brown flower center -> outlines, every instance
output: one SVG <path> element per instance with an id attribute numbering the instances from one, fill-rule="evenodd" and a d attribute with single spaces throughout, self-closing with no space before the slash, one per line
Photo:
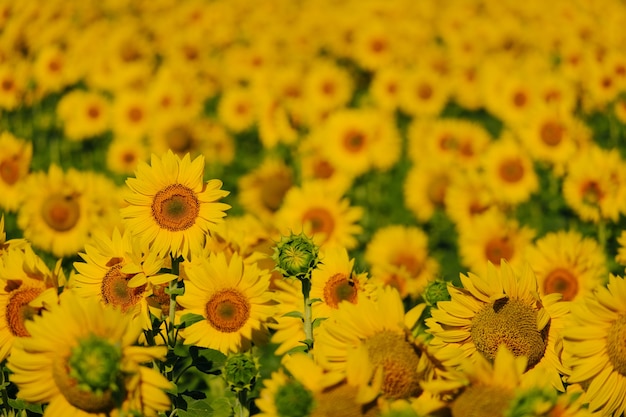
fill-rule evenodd
<path id="1" fill-rule="evenodd" d="M 81 215 L 78 197 L 74 195 L 68 195 L 52 194 L 43 203 L 41 209 L 41 214 L 44 221 L 49 227 L 59 232 L 64 232 L 72 229 L 78 222 Z"/>
<path id="2" fill-rule="evenodd" d="M 484 355 L 489 360 L 494 361 L 499 346 L 503 344 L 516 356 L 525 356 L 529 359 L 527 369 L 531 369 L 543 358 L 546 347 L 548 326 L 541 331 L 537 329 L 537 310 L 517 299 L 506 298 L 487 305 L 474 316 L 471 323 L 470 333 L 477 351 Z"/>
<path id="3" fill-rule="evenodd" d="M 250 304 L 247 298 L 237 290 L 233 289 L 225 289 L 214 294 L 206 305 L 206 318 L 213 327 L 221 332 L 228 333 L 236 332 L 244 326 L 250 316 Z"/>
<path id="4" fill-rule="evenodd" d="M 30 335 L 25 326 L 25 322 L 31 319 L 40 312 L 41 309 L 30 306 L 29 303 L 42 293 L 45 289 L 43 284 L 39 287 L 28 287 L 16 289 L 10 293 L 5 313 L 9 331 L 16 337 L 26 337 Z"/>
<path id="5" fill-rule="evenodd" d="M 468 387 L 456 398 L 451 407 L 452 417 L 501 417 L 509 407 L 514 396 L 509 390 L 501 387 L 493 386 L 474 385 Z"/>
<path id="6" fill-rule="evenodd" d="M 543 143 L 551 147 L 554 147 L 560 144 L 563 138 L 564 133 L 565 129 L 562 124 L 554 121 L 548 121 L 541 127 L 540 134 L 541 139 Z"/>
<path id="7" fill-rule="evenodd" d="M 366 135 L 362 132 L 358 130 L 353 129 L 346 132 L 343 136 L 343 143 L 344 147 L 348 152 L 355 153 L 362 151 L 365 146 L 366 140 Z"/>
<path id="8" fill-rule="evenodd" d="M 334 220 L 331 214 L 326 210 L 322 208 L 310 208 L 303 216 L 301 221 L 305 224 L 310 224 L 312 234 L 323 233 L 328 237 L 332 234 L 335 224 Z"/>
<path id="9" fill-rule="evenodd" d="M 316 405 L 313 411 L 311 412 L 310 417 L 374 417 L 380 414 L 375 402 L 364 405 L 359 404 L 356 400 L 358 389 L 344 382 L 325 389 L 315 395 Z"/>
<path id="10" fill-rule="evenodd" d="M 485 255 L 488 261 L 489 261 L 495 265 L 500 265 L 502 259 L 509 260 L 513 257 L 514 253 L 514 246 L 510 239 L 506 236 L 501 237 L 495 237 L 488 241 L 485 247 Z"/>
<path id="11" fill-rule="evenodd" d="M 180 231 L 185 230 L 194 225 L 200 210 L 200 203 L 195 193 L 190 189 L 180 184 L 171 184 L 157 193 L 154 198 L 152 205 L 152 214 L 154 219 L 161 228 L 173 231 Z"/>
<path id="12" fill-rule="evenodd" d="M 420 256 L 419 258 L 416 253 L 404 252 L 399 252 L 395 257 L 392 262 L 393 265 L 400 267 L 404 267 L 409 273 L 411 277 L 415 277 L 419 276 L 422 271 L 424 267 L 424 263 Z"/>
<path id="13" fill-rule="evenodd" d="M 577 277 L 569 270 L 564 268 L 556 268 L 548 273 L 544 278 L 543 287 L 545 294 L 556 293 L 561 293 L 564 301 L 572 301 L 577 295 L 579 286 Z"/>
<path id="14" fill-rule="evenodd" d="M 121 272 L 122 264 L 116 264 L 110 268 L 102 280 L 101 289 L 102 298 L 105 303 L 120 307 L 122 311 L 126 311 L 136 305 L 144 297 L 144 293 L 146 286 L 145 284 L 131 289 L 128 285 L 128 281 L 133 277 Z"/>
<path id="15" fill-rule="evenodd" d="M 358 292 L 357 283 L 351 280 L 343 273 L 334 274 L 330 279 L 328 279 L 324 287 L 323 293 L 325 303 L 331 307 L 336 309 L 341 301 L 346 300 L 353 304 L 357 302 L 358 296 Z"/>
<path id="16" fill-rule="evenodd" d="M 20 166 L 18 158 L 14 156 L 13 158 L 9 158 L 5 159 L 0 162 L 0 177 L 4 183 L 10 186 L 14 185 L 20 178 Z"/>
<path id="17" fill-rule="evenodd" d="M 418 396 L 421 391 L 419 383 L 420 377 L 417 371 L 419 361 L 419 357 L 412 345 L 406 341 L 404 335 L 390 331 L 384 330 L 368 338 L 364 343 L 367 348 L 370 360 L 375 368 L 381 366 L 383 369 L 383 378 L 382 391 L 386 397 L 393 399 L 405 399 L 411 397 Z"/>
<path id="18" fill-rule="evenodd" d="M 284 197 L 287 192 L 293 185 L 292 179 L 290 173 L 278 173 L 271 178 L 272 179 L 262 181 L 260 195 L 263 206 L 273 213 L 278 210 L 282 204 Z"/>
<path id="19" fill-rule="evenodd" d="M 604 194 L 599 183 L 593 180 L 589 180 L 584 183 L 581 187 L 581 194 L 583 202 L 590 205 L 598 205 L 603 198 Z"/>
<path id="20" fill-rule="evenodd" d="M 165 137 L 166 142 L 169 148 L 175 153 L 179 154 L 183 154 L 188 152 L 192 149 L 194 140 L 192 135 L 189 129 L 183 126 L 176 126 L 167 131 Z"/>
<path id="21" fill-rule="evenodd" d="M 433 89 L 432 86 L 426 83 L 422 83 L 418 86 L 417 91 L 417 96 L 422 100 L 428 100 L 432 97 L 433 93 Z"/>
<path id="22" fill-rule="evenodd" d="M 608 330 L 607 335 L 606 347 L 609 358 L 615 370 L 626 377 L 626 345 L 623 340 L 626 340 L 626 315 L 620 315 L 611 326 Z"/>
<path id="23" fill-rule="evenodd" d="M 514 94 L 513 99 L 513 103 L 516 107 L 520 108 L 525 106 L 528 100 L 528 99 L 527 95 L 523 92 L 519 91 Z"/>
<path id="24" fill-rule="evenodd" d="M 444 206 L 446 192 L 450 182 L 450 180 L 448 176 L 444 174 L 433 176 L 428 184 L 427 189 L 427 194 L 429 199 L 434 205 L 439 206 Z"/>
<path id="25" fill-rule="evenodd" d="M 510 183 L 514 183 L 518 182 L 523 178 L 525 170 L 521 160 L 518 158 L 510 158 L 503 161 L 502 162 L 499 167 L 499 174 L 502 179 L 506 182 Z"/>

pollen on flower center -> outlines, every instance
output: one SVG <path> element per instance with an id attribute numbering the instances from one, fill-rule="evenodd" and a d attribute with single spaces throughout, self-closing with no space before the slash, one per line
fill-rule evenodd
<path id="1" fill-rule="evenodd" d="M 506 160 L 500 165 L 499 170 L 500 177 L 505 181 L 509 183 L 515 183 L 519 181 L 523 178 L 524 174 L 524 167 L 521 161 L 517 158 L 513 158 Z"/>
<path id="2" fill-rule="evenodd" d="M 528 360 L 528 369 L 532 368 L 543 358 L 547 341 L 547 327 L 543 331 L 537 330 L 537 311 L 531 307 L 516 299 L 504 299 L 489 304 L 479 311 L 472 320 L 470 333 L 477 350 L 489 360 L 494 360 L 499 346 L 503 344 L 516 356 L 526 356 Z"/>
<path id="3" fill-rule="evenodd" d="M 343 144 L 346 150 L 350 152 L 355 153 L 360 152 L 363 148 L 365 144 L 365 136 L 363 133 L 356 130 L 350 130 L 344 134 L 343 140 Z"/>
<path id="4" fill-rule="evenodd" d="M 353 303 L 357 303 L 358 293 L 358 289 L 355 282 L 349 280 L 345 274 L 339 273 L 334 275 L 329 279 L 327 281 L 324 287 L 323 294 L 325 303 L 333 308 L 337 308 L 340 302 L 345 300 Z"/>
<path id="5" fill-rule="evenodd" d="M 495 265 L 500 265 L 502 259 L 509 260 L 511 259 L 514 253 L 514 248 L 510 240 L 506 237 L 497 237 L 490 240 L 487 244 L 485 248 L 485 255 L 488 260 Z"/>
<path id="6" fill-rule="evenodd" d="M 570 301 L 574 299 L 578 292 L 578 281 L 576 276 L 570 271 L 564 268 L 556 268 L 546 275 L 543 284 L 544 293 L 548 294 L 557 292 L 563 295 L 562 299 L 565 301 Z"/>
<path id="7" fill-rule="evenodd" d="M 332 217 L 328 212 L 328 211 L 321 208 L 312 208 L 303 215 L 302 220 L 303 223 L 309 223 L 311 226 L 311 232 L 315 234 L 318 233 L 323 233 L 327 236 L 331 235 L 334 228 L 334 221 Z"/>
<path id="8" fill-rule="evenodd" d="M 39 309 L 28 304 L 43 292 L 43 288 L 29 287 L 31 288 L 21 288 L 13 291 L 10 295 L 10 299 L 7 304 L 5 313 L 8 327 L 12 334 L 17 337 L 26 337 L 30 335 L 25 326 L 25 322 L 39 313 Z"/>
<path id="9" fill-rule="evenodd" d="M 541 128 L 540 136 L 542 141 L 547 145 L 553 147 L 559 145 L 562 140 L 564 132 L 564 128 L 559 122 L 550 121 L 543 125 Z"/>
<path id="10" fill-rule="evenodd" d="M 72 229 L 77 223 L 80 217 L 80 206 L 75 196 L 68 196 L 55 194 L 48 197 L 44 202 L 41 208 L 41 214 L 44 221 L 49 227 L 59 232 L 64 232 Z"/>
<path id="11" fill-rule="evenodd" d="M 194 225 L 199 214 L 200 208 L 200 203 L 193 190 L 180 184 L 171 184 L 158 192 L 155 196 L 151 207 L 153 217 L 160 227 L 172 231 L 179 231 L 188 229 Z"/>
<path id="12" fill-rule="evenodd" d="M 238 291 L 231 289 L 225 289 L 213 295 L 206 305 L 206 315 L 207 319 L 212 326 L 219 331 L 227 333 L 236 332 L 244 326 L 250 316 L 250 304 L 246 297 Z"/>
<path id="13" fill-rule="evenodd" d="M 379 415 L 379 410 L 375 402 L 363 405 L 357 402 L 357 396 L 358 390 L 356 386 L 349 385 L 346 381 L 325 389 L 321 392 L 316 394 L 315 399 L 317 400 L 315 408 L 310 415 L 310 417 L 373 417 Z"/>
<path id="14" fill-rule="evenodd" d="M 611 326 L 607 333 L 607 342 L 606 340 L 607 353 L 612 364 L 615 370 L 626 377 L 626 346 L 623 341 L 626 340 L 626 315 L 621 315 Z"/>
<path id="15" fill-rule="evenodd" d="M 138 287 L 132 288 L 128 287 L 128 281 L 133 277 L 121 272 L 122 264 L 116 264 L 106 273 L 102 281 L 101 288 L 101 293 L 105 303 L 114 305 L 120 307 L 124 312 L 138 303 L 143 298 L 143 294 L 146 286 L 145 284 Z"/>
<path id="16" fill-rule="evenodd" d="M 404 335 L 384 330 L 367 339 L 365 342 L 368 352 L 369 357 L 374 367 L 383 367 L 383 378 L 382 391 L 386 397 L 394 399 L 403 399 L 419 395 L 421 389 L 419 383 L 420 376 L 417 371 L 419 361 L 419 357 L 412 345 L 407 342 Z"/>
<path id="17" fill-rule="evenodd" d="M 466 388 L 456 399 L 451 406 L 452 417 L 483 416 L 502 416 L 509 406 L 513 397 L 513 393 L 506 389 L 501 387 L 491 386 L 476 385 Z"/>
<path id="18" fill-rule="evenodd" d="M 117 407 L 124 395 L 122 391 L 120 364 L 122 355 L 120 346 L 115 345 L 106 340 L 94 335 L 92 335 L 80 341 L 78 345 L 74 347 L 66 360 L 58 360 L 53 362 L 53 378 L 60 391 L 69 403 L 73 406 L 88 413 L 108 413 Z"/>

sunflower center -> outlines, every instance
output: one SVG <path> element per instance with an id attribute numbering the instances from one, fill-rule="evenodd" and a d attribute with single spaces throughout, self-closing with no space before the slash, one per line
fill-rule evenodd
<path id="1" fill-rule="evenodd" d="M 557 146 L 562 141 L 564 132 L 564 128 L 559 122 L 549 121 L 544 124 L 541 128 L 540 132 L 540 136 L 543 143 L 551 147 Z"/>
<path id="2" fill-rule="evenodd" d="M 315 408 L 310 415 L 310 417 L 374 417 L 380 414 L 375 402 L 364 405 L 359 404 L 356 400 L 358 388 L 343 382 L 325 389 L 316 395 L 316 404 Z"/>
<path id="3" fill-rule="evenodd" d="M 328 179 L 332 177 L 335 171 L 334 167 L 333 167 L 329 161 L 325 160 L 319 160 L 314 163 L 313 168 L 313 177 L 320 179 Z"/>
<path id="4" fill-rule="evenodd" d="M 513 98 L 513 102 L 516 107 L 520 108 L 525 106 L 528 100 L 527 95 L 523 92 L 519 91 L 514 94 Z"/>
<path id="5" fill-rule="evenodd" d="M 422 100 L 427 100 L 431 98 L 433 94 L 433 90 L 432 86 L 426 83 L 421 83 L 417 89 L 417 93 L 418 97 Z"/>
<path id="6" fill-rule="evenodd" d="M 607 341 L 606 343 L 608 356 L 615 370 L 626 377 L 626 345 L 623 340 L 626 340 L 626 315 L 621 315 L 610 327 L 607 333 Z"/>
<path id="7" fill-rule="evenodd" d="M 200 203 L 195 193 L 190 189 L 180 184 L 171 184 L 157 193 L 154 198 L 152 205 L 152 215 L 160 227 L 172 231 L 180 231 L 185 230 L 194 225 L 200 210 Z"/>
<path id="8" fill-rule="evenodd" d="M 187 128 L 180 126 L 176 126 L 168 131 L 166 135 L 166 142 L 168 146 L 174 153 L 178 154 L 182 154 L 187 152 L 192 149 L 193 139 L 191 132 Z"/>
<path id="9" fill-rule="evenodd" d="M 397 254 L 392 263 L 394 265 L 399 267 L 403 267 L 410 273 L 411 277 L 415 277 L 419 276 L 422 271 L 424 266 L 422 260 L 414 253 L 410 253 L 402 252 Z"/>
<path id="10" fill-rule="evenodd" d="M 421 390 L 419 384 L 419 376 L 417 372 L 419 357 L 412 345 L 407 342 L 404 335 L 384 330 L 367 339 L 365 345 L 368 351 L 368 355 L 375 369 L 380 366 L 383 368 L 383 378 L 382 391 L 386 397 L 394 399 L 403 399 L 419 395 Z"/>
<path id="11" fill-rule="evenodd" d="M 481 417 L 485 416 L 494 417 L 504 416 L 505 413 L 514 397 L 511 391 L 501 387 L 476 385 L 467 388 L 456 398 L 451 407 L 452 417 Z"/>
<path id="12" fill-rule="evenodd" d="M 39 313 L 40 309 L 31 306 L 28 304 L 43 292 L 43 288 L 29 287 L 31 288 L 22 288 L 15 290 L 10 293 L 10 298 L 7 304 L 5 314 L 9 330 L 15 337 L 26 337 L 30 335 L 25 326 L 26 321 L 31 319 Z"/>
<path id="13" fill-rule="evenodd" d="M 345 300 L 353 304 L 357 302 L 358 296 L 358 289 L 355 282 L 351 280 L 344 273 L 339 273 L 332 276 L 326 283 L 323 291 L 325 303 L 333 308 L 337 308 L 340 302 Z"/>
<path id="14" fill-rule="evenodd" d="M 20 176 L 20 166 L 16 157 L 9 159 L 4 159 L 0 164 L 0 177 L 4 183 L 11 186 L 15 184 L 19 180 Z"/>
<path id="15" fill-rule="evenodd" d="M 444 204 L 446 192 L 449 184 L 450 180 L 447 175 L 435 175 L 431 180 L 428 185 L 427 190 L 427 194 L 430 201 L 434 204 L 438 206 L 443 206 Z"/>
<path id="16" fill-rule="evenodd" d="M 60 391 L 71 405 L 88 413 L 108 413 L 120 405 L 124 396 L 123 388 L 120 384 L 121 375 L 120 364 L 122 356 L 121 347 L 99 337 L 92 335 L 79 341 L 78 345 L 73 348 L 66 362 L 62 361 L 53 361 L 53 378 Z"/>
<path id="17" fill-rule="evenodd" d="M 292 186 L 292 181 L 290 175 L 279 175 L 268 181 L 264 181 L 261 187 L 260 197 L 263 204 L 266 208 L 273 212 L 277 211 L 280 207 L 286 193 Z"/>
<path id="18" fill-rule="evenodd" d="M 524 174 L 524 166 L 519 158 L 512 158 L 504 160 L 500 165 L 499 170 L 500 177 L 506 182 L 511 183 L 515 183 L 519 181 L 523 178 Z"/>
<path id="19" fill-rule="evenodd" d="M 344 134 L 343 141 L 344 146 L 346 150 L 352 153 L 356 153 L 362 150 L 365 144 L 365 135 L 361 132 L 357 130 L 350 130 Z"/>
<path id="20" fill-rule="evenodd" d="M 584 183 L 581 187 L 581 194 L 583 202 L 590 205 L 598 205 L 602 199 L 604 195 L 601 188 L 600 184 L 595 181 L 591 180 Z"/>
<path id="21" fill-rule="evenodd" d="M 236 332 L 244 326 L 250 316 L 250 304 L 246 297 L 238 291 L 233 289 L 225 289 L 213 295 L 206 305 L 206 318 L 213 327 L 221 332 L 228 333 Z"/>
<path id="22" fill-rule="evenodd" d="M 120 308 L 125 311 L 134 306 L 142 299 L 146 286 L 145 284 L 131 289 L 128 285 L 128 281 L 132 278 L 132 275 L 128 275 L 121 272 L 122 264 L 116 264 L 106 273 L 102 281 L 101 288 L 101 292 L 103 299 L 106 304 L 111 304 Z"/>
<path id="23" fill-rule="evenodd" d="M 59 232 L 64 232 L 72 229 L 77 223 L 80 217 L 80 206 L 75 196 L 69 196 L 54 194 L 47 198 L 42 205 L 41 214 L 44 221 L 49 227 Z"/>
<path id="24" fill-rule="evenodd" d="M 503 344 L 516 356 L 525 356 L 529 359 L 527 369 L 534 367 L 542 358 L 546 349 L 547 335 L 547 328 L 542 331 L 537 330 L 537 311 L 531 307 L 516 299 L 503 299 L 489 304 L 479 311 L 472 320 L 470 333 L 477 350 L 489 360 L 494 361 L 499 346 Z"/>
<path id="25" fill-rule="evenodd" d="M 485 247 L 485 255 L 488 260 L 495 265 L 500 265 L 502 259 L 509 260 L 511 259 L 514 253 L 514 247 L 512 243 L 509 238 L 505 237 L 496 237 L 488 241 Z"/>
<path id="26" fill-rule="evenodd" d="M 311 229 L 311 233 L 315 234 L 320 233 L 324 233 L 327 237 L 331 235 L 334 229 L 334 221 L 330 213 L 326 210 L 322 208 L 311 208 L 304 214 L 302 218 L 302 222 L 310 224 Z"/>
<path id="27" fill-rule="evenodd" d="M 563 301 L 570 301 L 574 299 L 578 292 L 578 279 L 572 272 L 564 268 L 556 268 L 544 277 L 544 293 L 548 294 L 557 292 L 563 294 Z"/>
<path id="28" fill-rule="evenodd" d="M 279 387 L 275 394 L 274 401 L 278 417 L 308 417 L 315 406 L 315 401 L 312 393 L 299 382 L 293 381 Z"/>

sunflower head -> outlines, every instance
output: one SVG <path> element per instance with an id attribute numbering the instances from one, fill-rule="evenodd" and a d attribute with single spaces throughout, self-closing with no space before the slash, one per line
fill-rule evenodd
<path id="1" fill-rule="evenodd" d="M 283 274 L 284 277 L 295 277 L 299 279 L 310 279 L 313 270 L 319 262 L 319 247 L 314 243 L 313 239 L 302 233 L 296 235 L 292 233 L 290 236 L 282 236 L 280 242 L 275 246 L 272 258 L 276 264 L 276 270 Z"/>
<path id="2" fill-rule="evenodd" d="M 428 306 L 436 306 L 438 301 L 447 301 L 451 299 L 450 295 L 448 291 L 448 284 L 445 280 L 441 279 L 436 279 L 429 282 L 426 286 L 422 295 L 425 301 Z"/>

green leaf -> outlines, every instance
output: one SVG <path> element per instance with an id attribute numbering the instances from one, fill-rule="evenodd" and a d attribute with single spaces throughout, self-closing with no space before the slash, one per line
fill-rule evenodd
<path id="1" fill-rule="evenodd" d="M 213 416 L 213 410 L 209 402 L 205 400 L 198 400 L 190 399 L 187 403 L 187 409 L 185 410 L 178 409 L 177 415 L 180 417 L 198 417 Z"/>
<path id="2" fill-rule="evenodd" d="M 318 327 L 323 321 L 327 319 L 326 317 L 321 317 L 313 320 L 312 324 L 312 328 L 314 329 Z"/>
<path id="3" fill-rule="evenodd" d="M 299 311 L 292 311 L 287 313 L 286 313 L 281 317 L 289 317 L 298 318 L 302 320 L 304 319 L 303 313 Z"/>
<path id="4" fill-rule="evenodd" d="M 198 314 L 190 313 L 189 313 L 182 315 L 180 324 L 175 327 L 179 328 L 183 328 L 188 327 L 194 324 L 195 323 L 205 320 L 204 316 Z"/>
<path id="5" fill-rule="evenodd" d="M 300 353 L 298 352 L 307 353 L 308 351 L 308 347 L 304 345 L 300 345 L 289 349 L 286 353 L 285 351 L 285 355 L 290 355 L 294 353 Z"/>
<path id="6" fill-rule="evenodd" d="M 8 402 L 9 406 L 17 410 L 27 410 L 36 413 L 42 414 L 43 412 L 42 406 L 39 404 L 32 404 L 27 402 L 22 399 L 9 399 Z"/>
<path id="7" fill-rule="evenodd" d="M 190 346 L 189 351 L 191 355 L 194 365 L 200 372 L 212 374 L 219 373 L 226 360 L 226 355 L 219 351 L 207 348 L 201 348 L 197 346 Z"/>
<path id="8" fill-rule="evenodd" d="M 221 397 L 216 399 L 211 402 L 211 407 L 213 411 L 212 417 L 229 417 L 233 415 L 233 409 L 232 405 L 227 398 Z"/>

